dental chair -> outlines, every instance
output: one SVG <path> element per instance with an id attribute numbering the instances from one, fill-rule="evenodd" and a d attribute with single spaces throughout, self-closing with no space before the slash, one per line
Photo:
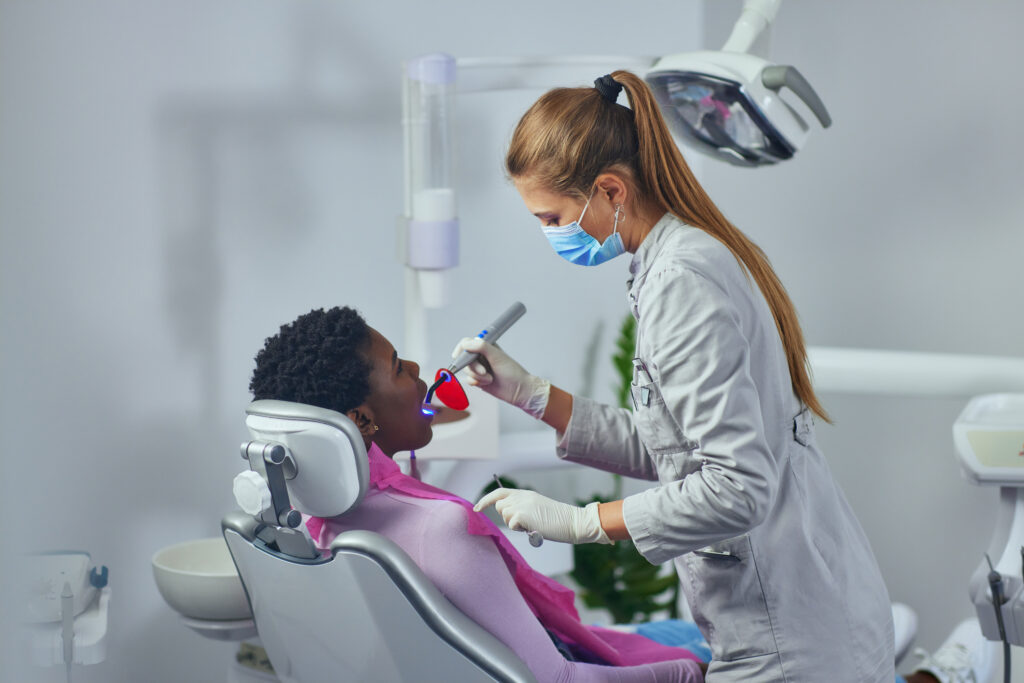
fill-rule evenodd
<path id="1" fill-rule="evenodd" d="M 281 401 L 261 400 L 249 404 L 246 423 L 253 440 L 241 445 L 250 469 L 236 477 L 234 491 L 242 510 L 225 516 L 221 527 L 251 607 L 258 634 L 279 679 L 288 683 L 359 681 L 536 681 L 521 659 L 497 639 L 455 608 L 397 545 L 375 532 L 355 530 L 339 534 L 326 551 L 318 550 L 302 526 L 302 513 L 320 517 L 339 516 L 359 505 L 369 485 L 368 461 L 362 438 L 354 424 L 341 413 L 312 406 Z"/>

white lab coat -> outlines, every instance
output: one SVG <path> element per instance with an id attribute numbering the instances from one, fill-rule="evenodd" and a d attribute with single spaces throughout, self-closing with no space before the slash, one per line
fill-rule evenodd
<path id="1" fill-rule="evenodd" d="M 666 214 L 642 243 L 630 264 L 629 301 L 637 323 L 637 344 L 632 393 L 634 411 L 616 409 L 577 396 L 566 432 L 558 434 L 558 456 L 600 469 L 661 482 L 658 486 L 623 500 L 624 522 L 639 552 L 654 564 L 673 559 L 693 614 L 712 649 L 708 681 L 891 683 L 894 679 L 894 635 L 888 593 L 869 544 L 817 446 L 812 418 L 793 392 L 785 354 L 771 311 L 759 288 L 727 248 L 711 236 Z"/>

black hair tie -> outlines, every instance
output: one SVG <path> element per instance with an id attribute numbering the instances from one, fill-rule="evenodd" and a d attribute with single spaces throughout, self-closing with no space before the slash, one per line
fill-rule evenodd
<path id="1" fill-rule="evenodd" d="M 615 103 L 619 94 L 623 88 L 622 84 L 614 80 L 612 76 L 608 74 L 594 80 L 594 87 L 599 91 L 603 98 L 612 103 Z"/>

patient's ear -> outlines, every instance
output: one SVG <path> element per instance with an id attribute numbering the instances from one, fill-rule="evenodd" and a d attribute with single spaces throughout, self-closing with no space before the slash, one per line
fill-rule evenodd
<path id="1" fill-rule="evenodd" d="M 370 442 L 378 429 L 372 411 L 366 404 L 362 404 L 346 412 L 346 416 L 351 419 L 358 429 L 366 442 Z"/>

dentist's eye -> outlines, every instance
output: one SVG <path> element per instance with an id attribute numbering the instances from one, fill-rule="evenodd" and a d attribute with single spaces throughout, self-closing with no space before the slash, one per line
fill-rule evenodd
<path id="1" fill-rule="evenodd" d="M 535 215 L 539 219 L 542 226 L 545 227 L 559 227 L 559 216 L 551 213 L 536 213 Z"/>

